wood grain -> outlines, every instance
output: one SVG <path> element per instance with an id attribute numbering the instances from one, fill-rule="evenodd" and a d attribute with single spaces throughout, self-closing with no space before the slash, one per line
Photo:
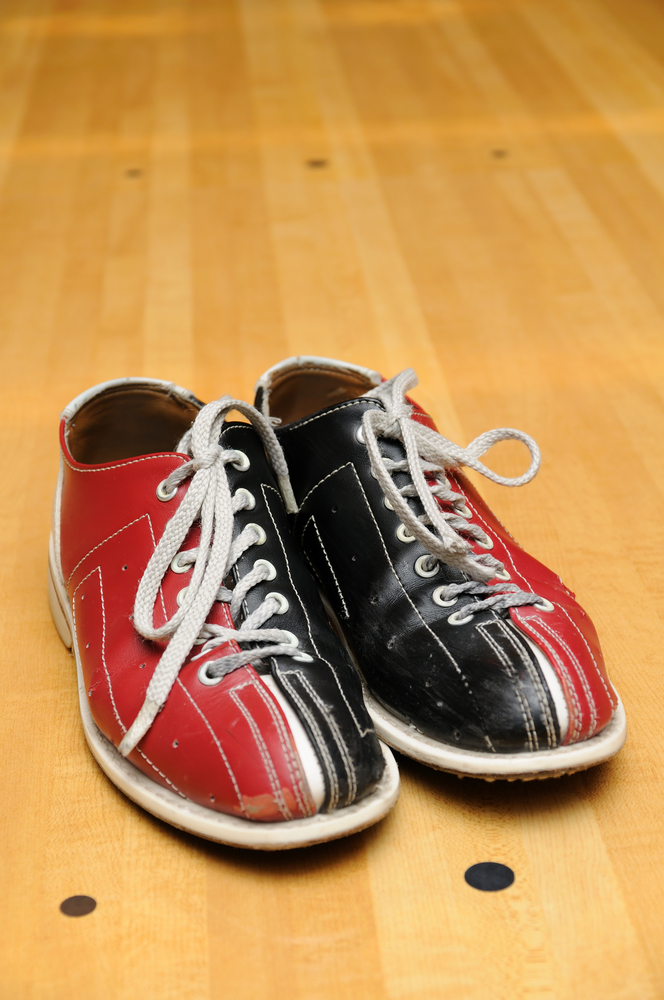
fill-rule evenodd
<path id="1" fill-rule="evenodd" d="M 657 0 L 229 0 L 6 0 L 0 15 L 0 432 L 5 462 L 2 493 L 1 630 L 3 934 L 0 946 L 0 996 L 9 1000 L 227 1000 L 589 1000 L 656 1000 L 664 995 L 664 751 L 662 741 L 664 595 L 664 24 Z M 563 575 L 593 616 L 630 721 L 629 744 L 615 761 L 584 774 L 537 784 L 463 782 L 402 760 L 403 792 L 398 808 L 379 827 L 338 843 L 273 858 L 214 846 L 168 828 L 129 803 L 102 775 L 86 750 L 78 721 L 73 665 L 50 622 L 45 589 L 46 546 L 57 463 L 57 413 L 75 394 L 98 381 L 127 374 L 149 374 L 187 385 L 206 401 L 226 391 L 250 399 L 254 380 L 268 365 L 296 352 L 342 357 L 392 374 L 410 364 L 421 375 L 418 397 L 461 444 L 491 426 L 522 426 L 538 439 L 545 457 L 540 477 L 523 492 L 480 487 L 521 543 Z M 472 890 L 462 877 L 469 864 L 498 860 L 516 871 L 514 886 L 495 895 Z M 74 920 L 59 913 L 60 901 L 81 892 L 98 900 L 94 914 Z M 501 472 L 522 469 L 524 456 L 506 444 L 490 460 Z"/>

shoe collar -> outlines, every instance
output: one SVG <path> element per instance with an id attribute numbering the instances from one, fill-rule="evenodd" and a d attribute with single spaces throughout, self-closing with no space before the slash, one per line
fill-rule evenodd
<path id="1" fill-rule="evenodd" d="M 270 416 L 271 395 L 289 376 L 297 372 L 306 373 L 314 377 L 319 375 L 315 389 L 312 384 L 312 389 L 320 399 L 326 400 L 325 375 L 334 375 L 334 390 L 327 401 L 315 406 L 316 411 L 341 399 L 341 393 L 344 399 L 362 396 L 383 381 L 381 374 L 371 369 L 358 365 L 324 357 L 301 355 L 288 358 L 269 368 L 258 380 L 255 387 L 256 396 L 255 405 L 265 416 Z M 339 384 L 339 375 L 346 375 L 346 394 Z"/>
<path id="2" fill-rule="evenodd" d="M 192 403 L 200 409 L 204 405 L 192 392 L 174 383 L 159 379 L 147 377 L 125 377 L 102 382 L 86 390 L 73 399 L 64 409 L 61 414 L 61 420 L 64 419 L 68 423 L 81 408 L 93 398 L 115 388 L 132 385 L 139 386 L 157 387 L 174 396 L 178 396 L 188 403 Z"/>

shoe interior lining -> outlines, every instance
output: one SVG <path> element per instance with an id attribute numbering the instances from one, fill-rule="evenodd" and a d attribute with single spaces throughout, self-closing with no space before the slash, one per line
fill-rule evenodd
<path id="1" fill-rule="evenodd" d="M 200 409 L 195 404 L 156 386 L 132 386 L 112 387 L 84 404 L 68 425 L 67 439 L 70 452 L 75 461 L 82 464 L 100 464 L 148 454 L 174 451 L 179 441 L 192 424 Z"/>
<path id="2" fill-rule="evenodd" d="M 288 424 L 334 404 L 357 398 L 376 386 L 372 381 L 360 373 L 332 367 L 327 368 L 323 365 L 307 367 L 302 366 L 275 373 L 270 389 L 269 410 L 271 416 L 280 418 L 283 424 Z"/>

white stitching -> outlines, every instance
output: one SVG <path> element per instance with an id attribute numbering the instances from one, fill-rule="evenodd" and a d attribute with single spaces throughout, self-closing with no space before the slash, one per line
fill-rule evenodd
<path id="1" fill-rule="evenodd" d="M 317 744 L 321 751 L 323 765 L 326 769 L 330 786 L 330 798 L 329 809 L 335 809 L 339 801 L 339 790 L 338 779 L 334 765 L 320 727 L 306 704 L 291 683 L 287 671 L 280 674 L 282 682 L 290 691 L 290 697 L 299 707 L 301 713 L 308 721 L 310 727 L 315 736 Z M 292 671 L 297 675 L 298 671 Z"/>
<path id="2" fill-rule="evenodd" d="M 340 405 L 334 409 L 326 410 L 300 422 L 291 424 L 279 429 L 279 435 L 287 432 L 291 430 L 296 430 L 308 424 L 317 420 L 331 415 L 345 408 L 373 401 L 373 405 L 377 408 L 382 409 L 379 403 L 365 398 L 359 398 Z"/>
<path id="3" fill-rule="evenodd" d="M 548 748 L 554 748 L 558 745 L 555 733 L 555 727 L 547 695 L 547 689 L 543 682 L 538 669 L 532 662 L 528 651 L 521 640 L 518 628 L 510 621 L 511 628 L 501 620 L 501 626 L 506 637 L 522 660 L 533 683 L 544 718 L 544 722 L 547 735 Z"/>
<path id="4" fill-rule="evenodd" d="M 580 681 L 589 706 L 590 716 L 590 730 L 588 736 L 595 735 L 598 722 L 598 715 L 596 705 L 589 686 L 587 678 L 576 656 L 569 646 L 560 635 L 552 629 L 548 623 L 538 619 L 538 622 L 545 631 L 564 649 L 574 666 L 577 675 Z"/>
<path id="5" fill-rule="evenodd" d="M 590 646 L 581 630 L 577 624 L 569 614 L 564 606 L 560 604 L 560 609 L 570 621 L 581 637 L 592 659 L 601 682 L 613 707 L 614 704 L 613 699 L 606 684 L 603 676 Z"/>
<path id="6" fill-rule="evenodd" d="M 297 596 L 307 622 L 307 627 L 312 646 L 318 658 L 329 667 L 341 696 L 351 716 L 361 738 L 373 731 L 373 728 L 363 728 L 360 724 L 342 686 L 336 670 L 331 662 L 322 656 L 315 642 L 308 613 L 300 594 L 295 585 L 291 572 L 289 560 L 280 534 L 277 528 L 267 497 L 264 491 L 264 498 L 267 509 L 274 526 L 276 535 L 281 546 L 292 590 Z M 262 490 L 270 489 L 281 499 L 279 491 L 270 485 L 261 484 Z M 306 552 L 305 556 L 311 565 Z"/>
<path id="7" fill-rule="evenodd" d="M 105 605 L 101 572 L 101 567 L 97 566 L 88 573 L 80 582 L 72 596 L 72 616 L 74 625 L 75 639 L 78 649 L 78 638 L 75 626 L 76 614 L 74 600 L 76 592 L 83 583 L 97 570 L 99 578 L 102 618 L 102 662 L 106 676 L 109 689 L 109 693 L 115 716 L 123 732 L 127 730 L 120 718 L 115 701 L 105 655 L 105 638 L 106 634 Z M 138 746 L 137 749 L 138 753 L 181 797 L 187 799 L 187 797 L 147 756 Z"/>
<path id="8" fill-rule="evenodd" d="M 96 466 L 89 468 L 78 468 L 70 463 L 65 455 L 62 456 L 64 461 L 73 472 L 80 473 L 94 473 L 106 471 L 114 471 L 117 469 L 147 461 L 168 458 L 179 458 L 181 465 L 186 464 L 187 460 L 174 453 L 161 453 L 127 461 L 113 465 L 103 466 Z"/>
<path id="9" fill-rule="evenodd" d="M 275 706 L 275 702 L 271 693 L 267 691 L 259 679 L 250 676 L 250 681 L 267 708 L 272 718 L 278 734 L 297 801 L 302 812 L 306 815 L 311 815 L 316 811 L 311 809 L 311 798 L 309 788 L 305 787 L 306 779 L 299 755 L 290 739 L 291 733 L 290 729 Z"/>
<path id="10" fill-rule="evenodd" d="M 227 769 L 236 793 L 240 807 L 245 814 L 248 815 L 239 786 L 221 743 L 210 723 L 189 691 L 178 676 L 176 682 L 182 689 L 191 702 L 195 709 L 203 720 L 217 747 Z"/>
<path id="11" fill-rule="evenodd" d="M 124 734 L 127 730 L 120 717 L 115 701 L 110 676 L 107 665 L 105 655 L 106 622 L 105 613 L 105 607 L 101 571 L 101 567 L 97 566 L 91 570 L 79 583 L 72 596 L 72 615 L 75 627 L 76 621 L 76 615 L 75 598 L 78 590 L 92 574 L 96 572 L 98 574 L 100 593 L 102 620 L 102 645 L 101 652 L 102 662 L 107 681 L 111 701 L 116 719 Z"/>
<path id="12" fill-rule="evenodd" d="M 74 574 L 81 564 L 94 552 L 108 541 L 115 537 L 131 526 L 146 518 L 150 519 L 149 513 L 146 513 L 135 519 L 105 538 L 91 549 L 83 556 L 72 570 L 67 579 L 67 587 L 69 584 Z M 154 541 L 154 532 L 153 534 L 153 543 Z"/>
<path id="13" fill-rule="evenodd" d="M 312 514 L 306 524 L 302 531 L 302 537 L 303 539 L 308 526 L 312 523 L 322 551 L 330 571 L 332 575 L 337 592 L 345 613 L 344 618 L 349 619 L 350 615 L 337 578 L 323 542 L 315 520 L 315 516 Z"/>
<path id="14" fill-rule="evenodd" d="M 556 650 L 546 638 L 540 634 L 534 626 L 533 622 L 544 625 L 539 617 L 519 618 L 520 623 L 537 639 L 544 645 L 551 655 L 552 661 L 557 661 L 562 677 L 566 683 L 566 688 L 569 699 L 568 706 L 571 710 L 573 725 L 573 731 L 570 736 L 569 742 L 577 742 L 582 730 L 582 718 L 583 712 L 567 666 Z"/>
<path id="15" fill-rule="evenodd" d="M 520 707 L 526 731 L 529 750 L 533 751 L 539 749 L 539 742 L 531 712 L 520 685 L 516 671 L 508 656 L 486 629 L 492 625 L 500 626 L 504 623 L 497 619 L 494 621 L 476 624 L 475 628 L 482 636 L 490 647 L 495 653 L 504 666 L 508 676 L 512 681 L 514 692 Z"/>
<path id="16" fill-rule="evenodd" d="M 466 687 L 470 692 L 470 687 L 468 681 L 454 658 L 442 641 L 435 633 L 424 619 L 410 597 L 399 577 L 385 545 L 384 539 L 363 486 L 353 463 L 346 464 L 339 469 L 350 467 L 353 472 L 379 536 L 384 551 L 393 573 L 407 600 L 422 623 L 424 627 L 432 636 L 448 657 Z"/>
<path id="17" fill-rule="evenodd" d="M 597 709 L 595 700 L 582 667 L 579 661 L 561 637 L 548 625 L 538 618 L 538 621 L 546 631 L 559 642 L 568 653 L 586 695 L 591 715 L 591 720 L 594 718 L 596 726 L 597 716 Z M 509 559 L 510 564 L 516 577 L 525 584 L 527 588 L 531 593 L 535 593 L 532 586 L 527 578 L 517 570 L 511 552 L 502 539 L 493 531 L 489 527 L 487 523 L 477 509 L 471 506 L 471 509 L 475 510 L 475 514 L 483 523 L 488 534 L 501 542 Z M 565 613 L 574 626 L 575 624 L 559 602 L 554 606 Z M 603 684 L 604 683 L 591 651 L 591 656 Z M 523 617 L 517 616 L 519 622 L 525 621 Z M 568 691 L 572 692 L 572 687 L 568 682 Z M 558 662 L 562 665 L 562 661 L 558 658 Z M 566 675 L 569 682 L 569 675 Z"/>
<path id="18" fill-rule="evenodd" d="M 230 696 L 242 713 L 250 727 L 255 743 L 263 760 L 275 803 L 286 820 L 292 820 L 293 816 L 285 801 L 275 765 L 259 726 L 248 708 L 239 695 L 239 691 L 246 686 L 253 686 L 248 682 L 230 690 Z"/>
<path id="19" fill-rule="evenodd" d="M 340 731 L 336 720 L 333 714 L 327 707 L 314 689 L 305 675 L 300 671 L 300 670 L 288 672 L 297 674 L 302 684 L 309 692 L 310 696 L 326 719 L 346 767 L 349 786 L 347 804 L 351 804 L 357 793 L 357 780 L 355 768 L 350 754 Z"/>
<path id="20" fill-rule="evenodd" d="M 345 463 L 324 476 L 310 489 L 299 504 L 300 511 L 302 509 L 306 501 L 313 492 L 324 482 L 343 469 L 349 467 L 354 467 L 354 463 L 349 461 L 350 462 Z"/>

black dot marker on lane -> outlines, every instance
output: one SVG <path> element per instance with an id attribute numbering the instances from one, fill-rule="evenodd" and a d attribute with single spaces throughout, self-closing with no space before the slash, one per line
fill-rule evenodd
<path id="1" fill-rule="evenodd" d="M 95 899 L 86 895 L 76 895 L 66 898 L 60 905 L 60 909 L 62 913 L 68 916 L 75 917 L 83 916 L 93 912 L 97 904 Z"/>
<path id="2" fill-rule="evenodd" d="M 510 886 L 514 882 L 515 876 L 513 870 L 507 866 L 496 862 L 482 862 L 470 866 L 465 873 L 465 881 L 472 887 L 482 891 L 492 892 L 502 890 Z"/>
<path id="3" fill-rule="evenodd" d="M 310 159 L 306 161 L 307 166 L 311 168 L 323 168 L 328 165 L 328 161 L 325 159 Z"/>

